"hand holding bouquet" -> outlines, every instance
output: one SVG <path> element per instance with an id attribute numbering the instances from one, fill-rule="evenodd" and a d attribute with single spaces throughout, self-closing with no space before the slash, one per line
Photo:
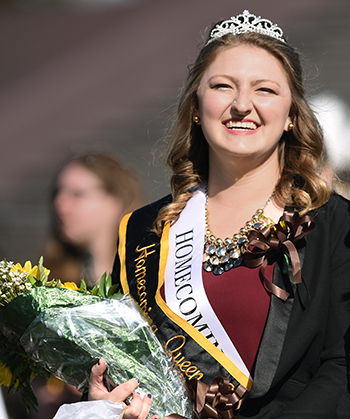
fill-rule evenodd
<path id="1" fill-rule="evenodd" d="M 114 294 L 115 289 L 111 283 L 111 278 L 102 277 L 100 285 L 88 293 L 83 280 L 80 290 L 73 284 L 63 284 L 58 280 L 48 281 L 48 272 L 43 266 L 41 258 L 37 267 L 32 268 L 28 263 L 23 267 L 2 260 L 0 267 L 0 316 L 0 370 L 7 373 L 7 385 L 19 388 L 26 404 L 30 408 L 35 406 L 35 396 L 31 389 L 30 380 L 33 375 L 47 375 L 47 371 L 82 390 L 87 387 L 91 367 L 101 358 L 105 359 L 108 367 L 108 376 L 117 385 L 133 377 L 140 380 L 139 393 L 153 395 L 152 412 L 164 416 L 174 413 L 189 417 L 193 409 L 187 398 L 181 377 L 167 354 L 155 336 L 149 323 L 130 296 Z"/>

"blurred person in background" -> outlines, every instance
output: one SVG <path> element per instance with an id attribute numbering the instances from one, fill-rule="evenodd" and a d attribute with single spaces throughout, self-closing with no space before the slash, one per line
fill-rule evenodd
<path id="1" fill-rule="evenodd" d="M 144 202 L 138 180 L 129 168 L 125 167 L 113 156 L 105 154 L 90 154 L 72 159 L 60 169 L 55 182 L 53 193 L 53 208 L 54 212 L 53 237 L 47 244 L 44 254 L 45 265 L 51 270 L 51 278 L 58 278 L 64 281 L 71 281 L 79 284 L 83 276 L 89 289 L 95 286 L 103 274 L 111 272 L 117 247 L 118 225 L 123 216 L 141 206 Z"/>
<path id="2" fill-rule="evenodd" d="M 64 282 L 74 282 L 79 285 L 83 276 L 89 288 L 93 288 L 105 272 L 111 273 L 117 248 L 119 222 L 124 215 L 140 207 L 144 202 L 138 179 L 129 168 L 120 163 L 115 157 L 107 154 L 89 154 L 68 160 L 59 170 L 54 182 L 52 198 L 53 221 L 52 226 L 52 235 L 44 250 L 44 265 L 51 271 L 50 278 L 60 279 Z M 40 376 L 33 380 L 33 386 L 39 403 L 38 412 L 32 411 L 27 414 L 18 394 L 9 395 L 5 394 L 10 419 L 52 419 L 61 404 L 74 402 L 81 399 L 81 394 L 74 386 L 68 385 L 53 376 L 48 380 Z"/>

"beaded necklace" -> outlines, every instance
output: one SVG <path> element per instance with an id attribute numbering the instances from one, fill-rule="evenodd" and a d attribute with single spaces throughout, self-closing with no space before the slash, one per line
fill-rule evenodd
<path id="1" fill-rule="evenodd" d="M 232 268 L 240 266 L 243 261 L 243 256 L 249 244 L 248 235 L 250 230 L 259 230 L 265 227 L 269 227 L 274 224 L 274 221 L 264 215 L 264 210 L 272 199 L 276 191 L 273 191 L 272 193 L 263 206 L 263 207 L 257 210 L 250 220 L 245 223 L 245 226 L 240 229 L 239 233 L 234 234 L 231 239 L 228 237 L 224 240 L 215 237 L 212 233 L 209 226 L 207 203 L 208 205 L 208 188 L 206 184 L 205 197 L 205 249 L 203 257 L 203 269 L 208 272 L 212 272 L 216 275 L 220 275 Z"/>

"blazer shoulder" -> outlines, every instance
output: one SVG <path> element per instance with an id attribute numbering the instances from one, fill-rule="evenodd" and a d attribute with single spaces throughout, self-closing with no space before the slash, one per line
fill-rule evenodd
<path id="1" fill-rule="evenodd" d="M 172 195 L 168 195 L 158 200 L 140 208 L 130 214 L 127 224 L 128 231 L 132 232 L 133 236 L 136 232 L 136 231 L 143 232 L 142 234 L 149 234 L 153 236 L 151 232 L 154 222 L 158 214 L 161 209 L 172 201 Z"/>
<path id="2" fill-rule="evenodd" d="M 313 217 L 325 220 L 331 221 L 331 220 L 343 222 L 350 219 L 350 201 L 344 197 L 335 193 L 332 193 L 327 203 L 313 211 L 312 212 Z"/>
<path id="3" fill-rule="evenodd" d="M 138 209 L 131 214 L 129 222 L 134 223 L 140 226 L 144 226 L 150 228 L 152 227 L 153 223 L 161 209 L 172 201 L 172 196 L 170 194 L 158 200 Z"/>

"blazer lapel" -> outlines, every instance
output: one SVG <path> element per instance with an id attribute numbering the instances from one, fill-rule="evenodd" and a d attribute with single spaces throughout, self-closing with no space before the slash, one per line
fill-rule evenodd
<path id="1" fill-rule="evenodd" d="M 282 263 L 276 262 L 273 277 L 273 282 L 291 294 L 285 302 L 274 295 L 271 295 L 271 300 L 269 312 L 266 324 L 258 352 L 254 374 L 254 380 L 252 389 L 249 396 L 255 398 L 263 396 L 270 388 L 278 366 L 285 338 L 291 312 L 295 299 L 297 288 L 294 284 L 291 266 L 288 269 L 288 275 L 283 273 Z M 301 267 L 303 263 L 305 251 L 305 238 L 300 240 L 298 251 Z M 299 293 L 299 298 L 305 299 Z"/>

